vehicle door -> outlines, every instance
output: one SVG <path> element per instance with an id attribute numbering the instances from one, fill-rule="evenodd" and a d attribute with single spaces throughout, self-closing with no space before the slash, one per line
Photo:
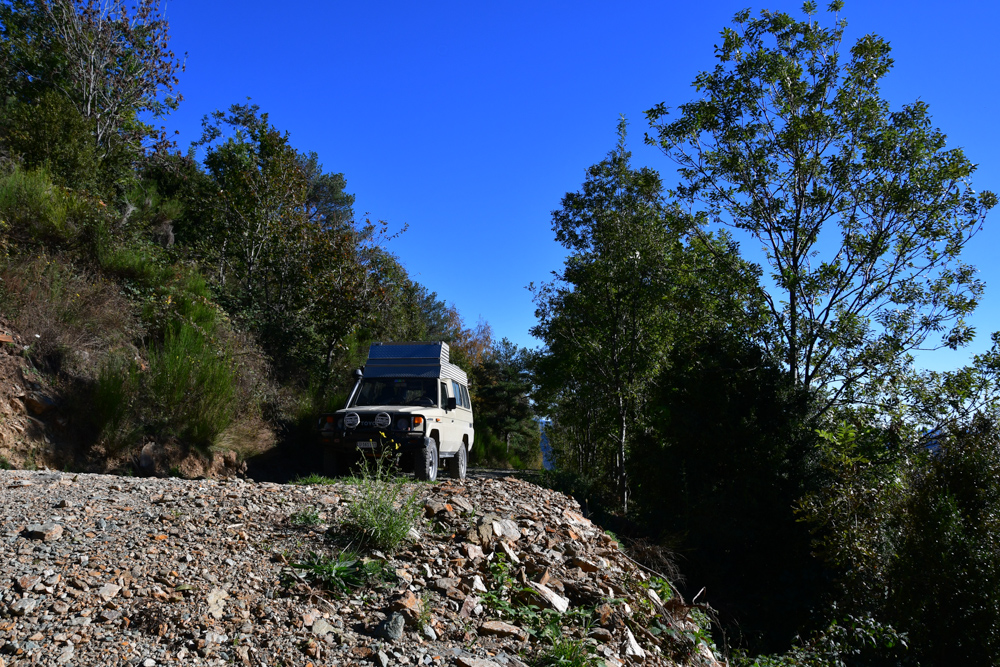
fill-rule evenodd
<path id="1" fill-rule="evenodd" d="M 453 379 L 451 382 L 453 392 L 456 398 L 455 422 L 457 435 L 456 451 L 458 443 L 459 445 L 464 439 L 468 441 L 470 448 L 473 443 L 474 433 L 474 423 L 470 396 L 466 387 Z"/>
<path id="2" fill-rule="evenodd" d="M 440 451 L 451 452 L 457 451 L 461 438 L 460 426 L 456 421 L 457 410 L 447 410 L 448 399 L 453 396 L 451 383 L 446 380 L 439 381 L 440 389 L 440 406 L 442 410 L 442 416 L 436 419 L 439 435 L 439 441 Z M 459 399 L 455 395 L 457 405 Z"/>

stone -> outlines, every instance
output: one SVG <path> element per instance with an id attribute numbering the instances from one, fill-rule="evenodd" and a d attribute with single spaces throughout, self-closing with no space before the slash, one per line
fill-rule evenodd
<path id="1" fill-rule="evenodd" d="M 502 536 L 507 539 L 517 541 L 522 535 L 520 530 L 515 522 L 509 519 L 501 519 L 498 521 L 494 522 L 494 530 L 497 534 Z M 497 530 L 497 526 L 499 526 L 499 530 Z"/>
<path id="2" fill-rule="evenodd" d="M 110 622 L 118 620 L 122 615 L 121 611 L 116 610 L 106 609 L 101 611 L 98 617 L 98 622 Z"/>
<path id="3" fill-rule="evenodd" d="M 613 640 L 613 636 L 611 632 L 604 628 L 597 627 L 592 629 L 588 634 L 588 636 L 593 638 L 602 643 L 609 643 Z"/>
<path id="4" fill-rule="evenodd" d="M 390 603 L 389 607 L 390 611 L 404 611 L 418 613 L 421 609 L 421 603 L 420 598 L 415 595 L 412 591 L 408 590 L 395 597 Z"/>
<path id="5" fill-rule="evenodd" d="M 432 626 L 428 624 L 424 624 L 421 629 L 424 636 L 428 639 L 432 641 L 437 641 L 437 635 Z"/>
<path id="6" fill-rule="evenodd" d="M 571 565 L 580 569 L 586 572 L 590 572 L 591 573 L 600 571 L 602 568 L 597 564 L 584 558 L 578 556 L 574 556 L 569 561 Z"/>
<path id="7" fill-rule="evenodd" d="M 329 634 L 334 631 L 334 627 L 329 624 L 324 618 L 317 618 L 311 625 L 312 633 L 319 636 L 324 636 Z"/>
<path id="8" fill-rule="evenodd" d="M 227 592 L 219 588 L 215 588 L 207 595 L 208 613 L 217 619 L 221 619 L 224 612 L 226 601 L 230 596 Z"/>
<path id="9" fill-rule="evenodd" d="M 470 514 L 474 512 L 474 508 L 471 502 L 461 496 L 455 495 L 450 497 L 449 503 L 459 510 L 461 513 Z"/>
<path id="10" fill-rule="evenodd" d="M 625 656 L 640 660 L 644 660 L 646 656 L 646 652 L 641 647 L 636 640 L 630 629 L 627 626 L 625 629 L 626 635 Z"/>
<path id="11" fill-rule="evenodd" d="M 32 598 L 23 598 L 16 601 L 9 606 L 10 612 L 15 616 L 23 616 L 33 611 L 37 605 L 37 601 Z"/>
<path id="12" fill-rule="evenodd" d="M 499 542 L 499 548 L 506 556 L 509 562 L 515 565 L 519 565 L 521 562 L 515 550 L 511 545 L 504 541 Z"/>
<path id="13" fill-rule="evenodd" d="M 431 587 L 439 591 L 447 593 L 449 591 L 458 587 L 461 582 L 456 578 L 440 578 L 433 581 Z"/>
<path id="14" fill-rule="evenodd" d="M 569 600 L 544 585 L 534 582 L 528 582 L 528 585 L 553 609 L 560 613 L 564 613 L 569 608 Z"/>
<path id="15" fill-rule="evenodd" d="M 482 548 L 475 544 L 466 542 L 462 544 L 462 549 L 468 559 L 473 560 L 477 560 L 484 557 L 484 553 Z"/>
<path id="16" fill-rule="evenodd" d="M 498 636 L 506 638 L 515 638 L 521 640 L 527 639 L 527 632 L 521 628 L 501 621 L 485 621 L 479 628 L 480 634 Z"/>
<path id="17" fill-rule="evenodd" d="M 405 622 L 404 616 L 400 613 L 394 612 L 376 627 L 376 636 L 395 642 L 402 638 Z"/>
<path id="18" fill-rule="evenodd" d="M 463 602 L 458 615 L 462 618 L 467 618 L 473 615 L 475 609 L 480 600 L 475 595 L 469 595 Z"/>
<path id="19" fill-rule="evenodd" d="M 31 590 L 41 582 L 41 577 L 37 575 L 24 575 L 16 580 L 17 587 L 22 592 L 26 592 Z"/>
<path id="20" fill-rule="evenodd" d="M 425 503 L 424 508 L 425 514 L 428 518 L 432 518 L 440 514 L 446 514 L 451 512 L 448 505 L 440 501 L 433 499 L 428 499 Z"/>
<path id="21" fill-rule="evenodd" d="M 35 524 L 29 525 L 26 532 L 28 538 L 45 541 L 54 541 L 59 539 L 63 533 L 63 526 L 50 522 L 43 524 Z"/>
<path id="22" fill-rule="evenodd" d="M 49 397 L 39 393 L 28 394 L 24 399 L 25 405 L 34 415 L 43 415 L 55 406 L 55 401 Z"/>
<path id="23" fill-rule="evenodd" d="M 389 658 L 387 654 L 383 651 L 377 651 L 376 658 L 380 667 L 388 667 L 389 663 Z"/>
<path id="24" fill-rule="evenodd" d="M 107 602 L 114 598 L 121 591 L 121 586 L 109 583 L 104 585 L 95 592 L 103 601 Z"/>
<path id="25" fill-rule="evenodd" d="M 562 514 L 565 519 L 571 523 L 587 527 L 594 525 L 590 521 L 578 513 L 568 509 L 565 509 Z"/>
<path id="26" fill-rule="evenodd" d="M 459 656 L 456 661 L 456 665 L 459 667 L 501 667 L 498 663 L 489 660 L 463 656 Z"/>

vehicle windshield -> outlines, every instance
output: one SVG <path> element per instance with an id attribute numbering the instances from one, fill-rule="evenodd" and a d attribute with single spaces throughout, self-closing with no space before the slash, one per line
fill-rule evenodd
<path id="1" fill-rule="evenodd" d="M 352 403 L 352 407 L 380 406 L 387 405 L 410 406 L 437 406 L 436 380 L 420 378 L 374 378 L 363 380 L 360 390 Z"/>

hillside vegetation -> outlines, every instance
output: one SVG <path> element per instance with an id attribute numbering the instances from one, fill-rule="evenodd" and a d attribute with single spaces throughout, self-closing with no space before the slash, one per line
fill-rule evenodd
<path id="1" fill-rule="evenodd" d="M 326 170 L 315 153 L 298 151 L 257 105 L 241 104 L 205 115 L 203 136 L 183 155 L 156 126 L 179 102 L 180 60 L 169 50 L 167 25 L 156 2 L 14 2 L 0 3 L 0 308 L 24 358 L 23 378 L 10 378 L 59 408 L 9 439 L 0 455 L 17 464 L 73 468 L 131 470 L 144 450 L 164 473 L 192 454 L 210 459 L 213 451 L 230 450 L 245 460 L 278 447 L 307 461 L 313 416 L 343 404 L 351 370 L 362 364 L 372 340 L 443 340 L 451 343 L 453 359 L 473 375 L 481 439 L 472 457 L 536 466 L 538 433 L 523 390 L 509 385 L 522 353 L 505 341 L 494 341 L 486 321 L 468 327 L 456 309 L 415 281 L 385 245 L 406 229 L 355 217 L 344 174 Z"/>

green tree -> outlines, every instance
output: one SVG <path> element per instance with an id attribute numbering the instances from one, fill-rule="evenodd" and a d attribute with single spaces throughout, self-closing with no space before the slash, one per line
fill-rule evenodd
<path id="1" fill-rule="evenodd" d="M 604 161 L 590 168 L 581 192 L 567 194 L 552 219 L 557 240 L 571 251 L 556 281 L 534 289 L 539 324 L 531 330 L 548 348 L 537 366 L 539 403 L 554 406 L 554 442 L 561 429 L 572 429 L 578 437 L 605 451 L 595 458 L 605 465 L 610 461 L 619 504 L 627 510 L 629 497 L 628 461 L 634 435 L 638 436 L 647 400 L 674 341 L 682 335 L 691 338 L 719 326 L 738 332 L 766 325 L 744 282 L 756 283 L 756 271 L 738 259 L 735 247 L 726 236 L 688 239 L 689 219 L 666 203 L 658 173 L 649 169 L 633 169 L 625 145 L 625 120 L 619 124 L 619 146 Z M 580 463 L 593 454 L 580 452 Z"/>
<path id="2" fill-rule="evenodd" d="M 918 101 L 893 112 L 880 95 L 879 83 L 892 67 L 889 44 L 873 34 L 859 39 L 846 55 L 840 51 L 845 21 L 824 28 L 815 19 L 816 3 L 806 2 L 804 20 L 766 10 L 755 20 L 747 10 L 735 15 L 736 28 L 724 28 L 715 69 L 699 74 L 694 84 L 703 97 L 680 106 L 673 120 L 663 103 L 646 112 L 655 136 L 647 137 L 679 165 L 678 198 L 693 208 L 705 207 L 700 217 L 745 231 L 763 246 L 774 290 L 760 289 L 774 322 L 774 337 L 761 341 L 781 359 L 795 384 L 826 392 L 825 410 L 838 403 L 875 399 L 908 365 L 912 351 L 943 346 L 954 348 L 969 342 L 974 332 L 963 320 L 978 304 L 984 285 L 959 256 L 997 200 L 991 192 L 975 193 L 968 180 L 976 168 L 959 149 L 946 149 L 945 134 L 932 127 L 926 104 Z M 842 3 L 834 1 L 829 10 L 838 12 Z"/>
<path id="3" fill-rule="evenodd" d="M 169 24 L 161 13 L 159 0 L 140 0 L 132 4 L 121 0 L 7 0 L 0 4 L 0 42 L 13 93 L 34 98 L 37 90 L 56 90 L 72 103 L 83 117 L 93 121 L 94 140 L 102 156 L 113 150 L 115 142 L 124 141 L 138 151 L 143 140 L 159 136 L 152 127 L 140 120 L 142 116 L 159 117 L 176 108 L 181 98 L 173 92 L 183 65 L 169 48 Z"/>
<path id="4" fill-rule="evenodd" d="M 310 223 L 334 230 L 343 231 L 354 222 L 353 207 L 354 195 L 345 192 L 346 180 L 342 173 L 325 173 L 316 153 L 310 152 L 306 154 L 300 154 L 300 167 L 308 179 L 308 187 L 305 204 L 307 214 Z"/>
<path id="5" fill-rule="evenodd" d="M 553 229 L 557 240 L 571 252 L 556 282 L 541 286 L 534 291 L 539 323 L 531 332 L 546 343 L 550 355 L 570 355 L 578 360 L 573 370 L 586 376 L 583 386 L 600 397 L 607 407 L 602 416 L 594 415 L 603 437 L 614 443 L 614 463 L 618 500 L 625 510 L 629 502 L 628 468 L 629 430 L 641 412 L 649 387 L 662 362 L 669 312 L 660 305 L 666 297 L 667 286 L 664 275 L 668 254 L 677 241 L 677 235 L 667 228 L 667 210 L 658 173 L 648 169 L 632 169 L 626 143 L 626 122 L 619 121 L 619 144 L 606 160 L 589 168 L 582 191 L 565 195 L 561 208 L 553 213 Z"/>
<path id="6" fill-rule="evenodd" d="M 510 455 L 512 439 L 517 452 L 527 454 L 526 449 L 538 443 L 539 429 L 529 398 L 532 388 L 532 380 L 530 372 L 530 354 L 527 349 L 518 347 L 505 338 L 494 344 L 484 357 L 481 363 L 474 367 L 472 375 L 474 391 L 473 397 L 477 428 L 482 427 L 489 430 L 506 444 L 506 452 Z"/>

